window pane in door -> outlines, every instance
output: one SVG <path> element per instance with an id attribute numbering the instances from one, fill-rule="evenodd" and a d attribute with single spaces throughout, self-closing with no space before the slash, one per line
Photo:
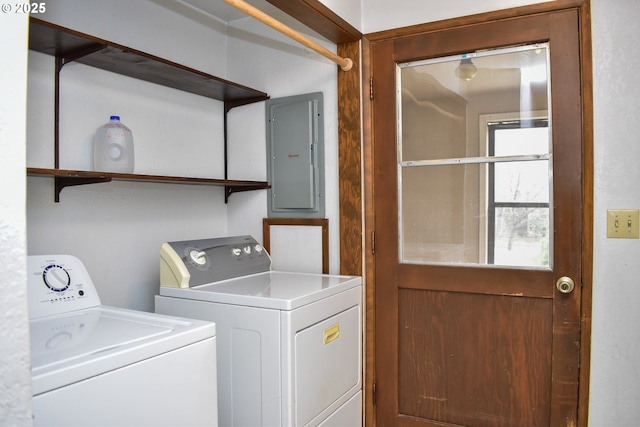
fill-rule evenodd
<path id="1" fill-rule="evenodd" d="M 406 168 L 402 171 L 401 216 L 401 262 L 471 263 L 472 264 L 485 263 L 487 242 L 485 211 L 481 208 L 483 195 L 480 191 L 480 178 L 487 166 L 482 164 L 448 165 Z"/>
<path id="2" fill-rule="evenodd" d="M 503 202 L 539 202 L 548 203 L 550 194 L 549 173 L 549 160 L 542 160 L 540 161 L 514 162 L 494 163 L 495 178 L 493 184 L 494 194 L 496 203 Z"/>
<path id="3" fill-rule="evenodd" d="M 515 207 L 499 207 L 495 209 L 495 238 L 493 254 L 493 264 L 509 266 L 549 266 L 549 208 Z"/>
<path id="4" fill-rule="evenodd" d="M 548 268 L 552 246 L 552 145 L 549 119 L 548 45 L 543 43 L 398 64 L 398 134 L 399 260 L 404 263 L 453 263 L 475 265 L 494 265 Z M 499 117 L 498 121 L 483 119 Z"/>
<path id="5" fill-rule="evenodd" d="M 546 153 L 550 152 L 549 140 L 549 129 L 547 125 L 547 120 L 534 121 L 530 120 L 512 120 L 510 128 L 505 128 L 509 123 L 505 124 L 496 130 L 492 153 L 496 156 L 547 154 Z M 536 124 L 536 127 L 529 127 L 530 124 Z"/>

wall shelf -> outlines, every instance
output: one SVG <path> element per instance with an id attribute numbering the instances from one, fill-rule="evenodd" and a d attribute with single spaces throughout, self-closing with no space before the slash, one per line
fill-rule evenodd
<path id="1" fill-rule="evenodd" d="M 30 30 L 29 49 L 64 59 L 64 64 L 73 61 L 105 70 L 218 100 L 223 101 L 228 108 L 265 100 L 269 98 L 267 94 L 164 59 L 44 21 L 31 17 L 30 22 Z"/>
<path id="2" fill-rule="evenodd" d="M 265 93 L 152 55 L 31 17 L 29 46 L 30 50 L 54 56 L 56 60 L 55 75 L 54 168 L 27 168 L 27 174 L 33 176 L 52 176 L 55 180 L 55 201 L 59 202 L 59 194 L 62 189 L 68 186 L 90 184 L 118 180 L 208 185 L 225 187 L 225 203 L 231 193 L 269 188 L 268 182 L 258 181 L 239 181 L 227 179 L 227 114 L 232 108 L 266 100 L 270 97 Z M 214 99 L 224 103 L 224 137 L 225 179 L 210 179 L 172 176 L 109 173 L 59 169 L 59 117 L 60 113 L 59 100 L 59 76 L 63 66 L 72 61 L 149 82 Z"/>
<path id="3" fill-rule="evenodd" d="M 224 187 L 226 197 L 230 196 L 232 193 L 271 188 L 267 182 L 201 178 L 173 176 L 117 173 L 74 170 L 27 167 L 27 174 L 30 176 L 53 177 L 55 181 L 56 201 L 58 201 L 60 192 L 63 188 L 71 186 L 110 182 L 113 180 L 127 181 L 182 184 L 201 185 Z"/>

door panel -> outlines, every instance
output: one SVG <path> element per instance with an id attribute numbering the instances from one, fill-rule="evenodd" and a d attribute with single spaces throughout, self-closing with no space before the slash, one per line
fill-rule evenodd
<path id="1" fill-rule="evenodd" d="M 542 298 L 517 298 L 478 294 L 402 289 L 399 293 L 399 303 L 403 310 L 399 314 L 399 349 L 413 349 L 413 352 L 399 352 L 399 412 L 409 416 L 436 420 L 458 425 L 477 425 L 477 420 L 500 419 L 503 424 L 517 426 L 542 426 L 548 424 L 550 385 L 549 371 L 551 364 L 551 300 Z M 522 407 L 531 408 L 527 411 L 518 411 Z"/>
<path id="2" fill-rule="evenodd" d="M 372 43 L 372 70 L 375 96 L 372 101 L 374 163 L 376 262 L 375 344 L 376 418 L 378 426 L 426 425 L 503 426 L 575 426 L 577 415 L 580 323 L 582 143 L 578 24 L 578 11 L 570 10 L 484 23 Z M 396 65 L 405 62 L 538 42 L 549 42 L 550 56 L 551 106 L 549 120 L 552 134 L 553 202 L 552 251 L 548 268 L 525 268 L 469 265 L 464 263 L 404 263 L 400 261 L 399 185 L 396 113 Z M 432 203 L 419 207 L 426 212 L 456 192 L 454 175 L 422 180 Z M 444 226 L 456 234 L 464 224 L 457 219 L 455 209 L 464 209 L 464 202 L 447 206 L 454 211 L 442 217 L 425 215 L 430 235 L 437 235 Z M 560 276 L 570 276 L 578 285 L 572 293 L 564 294 L 556 290 L 555 283 Z"/>

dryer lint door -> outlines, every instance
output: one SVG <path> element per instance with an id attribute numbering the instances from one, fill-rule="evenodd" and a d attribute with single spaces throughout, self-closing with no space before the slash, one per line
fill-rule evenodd
<path id="1" fill-rule="evenodd" d="M 295 337 L 295 371 L 296 425 L 301 426 L 305 425 L 324 410 L 350 391 L 360 389 L 361 367 L 361 350 L 360 311 L 358 305 L 322 321 L 297 333 Z"/>

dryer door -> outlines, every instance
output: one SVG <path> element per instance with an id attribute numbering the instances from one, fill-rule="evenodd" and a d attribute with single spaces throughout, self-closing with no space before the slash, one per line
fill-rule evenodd
<path id="1" fill-rule="evenodd" d="M 347 400 L 350 391 L 360 388 L 361 368 L 361 351 L 360 312 L 359 307 L 355 306 L 318 323 L 297 333 L 295 339 L 295 373 L 296 425 L 303 426 L 331 405 L 339 400 Z"/>

